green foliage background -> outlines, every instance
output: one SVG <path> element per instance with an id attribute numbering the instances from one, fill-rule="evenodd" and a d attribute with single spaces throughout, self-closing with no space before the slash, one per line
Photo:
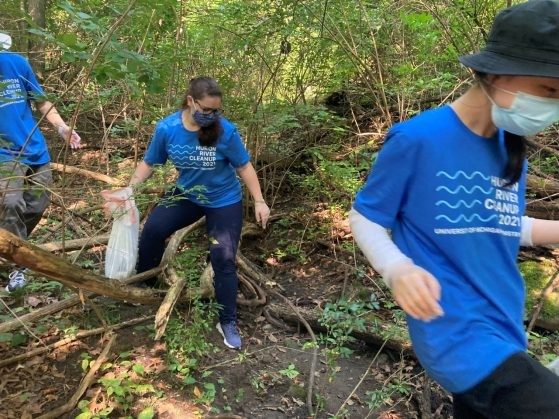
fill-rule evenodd
<path id="1" fill-rule="evenodd" d="M 30 39 L 46 40 L 44 82 L 48 89 L 61 95 L 63 104 L 79 104 L 77 121 L 86 118 L 95 120 L 98 105 L 109 106 L 115 113 L 127 109 L 126 116 L 141 125 L 149 124 L 177 105 L 191 76 L 206 74 L 216 77 L 225 89 L 227 115 L 244 127 L 250 146 L 260 150 L 271 136 L 264 128 L 279 117 L 293 116 L 297 104 L 315 105 L 333 92 L 344 92 L 351 103 L 378 112 L 387 124 L 425 105 L 425 101 L 443 99 L 468 75 L 458 66 L 457 55 L 478 49 L 496 11 L 505 6 L 505 1 L 483 0 L 415 0 L 411 1 L 367 0 L 274 0 L 270 1 L 208 0 L 139 0 L 132 2 L 120 0 L 56 0 L 47 3 L 46 28 L 37 28 L 23 10 L 19 0 L 4 0 L 0 27 L 13 35 L 16 51 L 27 52 Z M 130 14 L 120 22 L 116 23 L 127 8 Z M 289 46 L 289 54 L 281 52 L 282 43 Z"/>

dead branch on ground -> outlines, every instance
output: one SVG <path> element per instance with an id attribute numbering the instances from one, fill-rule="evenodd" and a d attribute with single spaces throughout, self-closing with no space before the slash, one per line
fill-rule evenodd
<path id="1" fill-rule="evenodd" d="M 77 390 L 68 402 L 62 406 L 46 414 L 39 417 L 39 419 L 54 419 L 60 417 L 74 408 L 87 389 L 93 382 L 96 373 L 104 362 L 108 359 L 108 355 L 116 339 L 116 334 L 108 334 L 109 339 L 103 350 L 88 372 L 82 380 Z"/>
<path id="2" fill-rule="evenodd" d="M 66 299 L 46 306 L 24 315 L 0 324 L 0 333 L 3 333 L 11 331 L 39 320 L 47 316 L 71 307 L 80 303 L 81 300 L 78 294 L 74 296 Z M 161 268 L 159 267 L 133 276 L 122 281 L 123 284 L 131 284 L 143 281 L 148 278 L 155 276 L 161 272 Z M 88 296 L 93 296 L 93 293 L 87 293 Z"/>
<path id="3" fill-rule="evenodd" d="M 49 351 L 69 344 L 79 339 L 81 339 L 106 332 L 112 332 L 119 329 L 135 325 L 146 321 L 154 317 L 153 315 L 149 316 L 133 319 L 106 327 L 100 327 L 95 329 L 78 332 L 73 336 L 68 337 L 43 347 L 38 348 L 27 352 L 4 360 L 0 360 L 0 368 L 10 365 L 17 362 L 37 356 Z"/>
<path id="4" fill-rule="evenodd" d="M 559 278 L 559 272 L 555 272 L 554 274 L 545 286 L 541 292 L 537 305 L 532 314 L 531 319 L 527 328 L 527 333 L 530 333 L 535 325 L 539 325 L 543 324 L 540 321 L 539 316 L 547 297 L 553 292 L 557 285 Z M 551 322 L 548 322 L 548 327 L 543 327 L 549 330 L 554 330 L 551 326 Z"/>
<path id="5" fill-rule="evenodd" d="M 170 277 L 173 284 L 169 289 L 155 316 L 155 340 L 160 340 L 164 333 L 173 308 L 175 304 L 178 300 L 182 291 L 186 284 L 186 279 L 179 277 L 173 268 L 167 268 L 164 273 Z"/>
<path id="6" fill-rule="evenodd" d="M 375 346 L 381 346 L 386 339 L 386 347 L 397 352 L 401 352 L 405 355 L 413 357 L 413 353 L 410 342 L 403 338 L 399 338 L 395 336 L 388 338 L 382 336 L 383 332 L 388 333 L 393 325 L 389 322 L 384 321 L 380 319 L 374 319 L 375 327 L 374 331 L 371 326 L 365 331 L 352 331 L 350 335 L 356 339 Z M 269 304 L 268 307 L 270 313 L 275 317 L 284 320 L 287 324 L 298 325 L 300 322 L 299 317 L 295 315 L 289 310 L 282 306 L 277 304 Z M 301 307 L 299 311 L 304 318 L 315 332 L 327 333 L 328 329 L 320 323 L 321 314 L 316 310 L 308 310 Z"/>
<path id="7" fill-rule="evenodd" d="M 312 396 L 318 353 L 318 346 L 315 335 L 312 328 L 296 307 L 287 298 L 278 292 L 270 291 L 288 305 L 299 320 L 305 327 L 309 334 L 313 343 L 313 352 L 309 375 L 309 381 L 307 391 L 307 408 L 309 416 L 313 416 Z M 237 259 L 240 266 L 250 277 L 261 284 L 269 283 L 264 273 L 255 265 L 251 261 L 244 257 L 241 252 L 238 252 Z"/>
<path id="8" fill-rule="evenodd" d="M 125 186 L 126 182 L 103 174 L 75 167 L 52 162 L 50 164 L 52 169 L 60 172 L 80 175 L 106 183 L 110 185 L 117 186 Z"/>
<path id="9" fill-rule="evenodd" d="M 68 251 L 84 249 L 90 248 L 99 245 L 107 245 L 109 238 L 109 234 L 92 237 L 76 239 L 66 240 L 64 242 L 58 241 L 41 244 L 37 245 L 42 249 L 49 252 Z"/>

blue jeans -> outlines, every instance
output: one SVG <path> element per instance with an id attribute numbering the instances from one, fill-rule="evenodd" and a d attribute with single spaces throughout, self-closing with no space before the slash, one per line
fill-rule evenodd
<path id="1" fill-rule="evenodd" d="M 221 307 L 219 311 L 219 318 L 221 322 L 236 321 L 236 302 L 238 286 L 238 279 L 236 269 L 236 255 L 242 227 L 242 201 L 224 207 L 212 208 L 200 206 L 181 196 L 177 189 L 166 195 L 155 208 L 148 218 L 142 231 L 139 243 L 138 265 L 137 269 L 138 273 L 144 272 L 159 265 L 165 249 L 165 241 L 176 231 L 193 223 L 205 215 L 207 231 L 209 238 L 210 259 L 215 274 L 214 281 L 216 300 Z M 165 202 L 169 196 L 180 197 L 169 202 Z"/>

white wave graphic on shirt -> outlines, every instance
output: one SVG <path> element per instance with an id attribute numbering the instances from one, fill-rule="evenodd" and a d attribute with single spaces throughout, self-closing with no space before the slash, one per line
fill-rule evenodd
<path id="1" fill-rule="evenodd" d="M 20 80 L 16 78 L 6 79 L 0 81 L 0 108 L 18 103 L 26 102 L 27 96 L 24 89 L 21 84 Z"/>
<path id="2" fill-rule="evenodd" d="M 454 175 L 450 175 L 450 174 L 444 171 L 439 171 L 436 176 L 439 177 L 439 176 L 443 176 L 449 179 L 454 180 L 455 180 L 460 177 L 464 177 L 466 179 L 471 180 L 475 177 L 478 176 L 484 180 L 488 181 L 492 178 L 490 176 L 486 176 L 481 173 L 482 172 L 476 171 L 469 175 L 464 172 L 465 171 L 459 170 L 461 171 L 457 171 Z"/>
<path id="3" fill-rule="evenodd" d="M 193 146 L 177 144 L 169 144 L 169 157 L 177 168 L 182 169 L 188 169 L 211 170 L 215 169 L 216 163 L 216 147 Z"/>
<path id="4" fill-rule="evenodd" d="M 488 233 L 511 237 L 519 237 L 521 221 L 519 193 L 519 184 L 507 185 L 507 180 L 494 176 L 488 176 L 478 171 L 467 173 L 462 170 L 452 173 L 440 171 L 436 174 L 441 183 L 435 188 L 438 199 L 435 203 L 436 209 L 434 234 L 467 234 Z"/>
<path id="5" fill-rule="evenodd" d="M 484 206 L 482 200 L 484 195 L 488 197 L 493 193 L 494 188 L 491 184 L 491 177 L 477 171 L 470 173 L 460 170 L 454 173 L 450 173 L 443 171 L 439 171 L 436 175 L 444 183 L 436 187 L 439 199 L 435 204 L 440 212 L 435 216 L 435 220 L 439 221 L 443 220 L 451 224 L 487 223 L 498 218 L 498 214 L 493 214 L 489 216 L 478 213 L 477 210 L 484 210 Z M 479 185 L 467 186 L 461 183 L 474 180 L 483 184 L 487 182 L 489 185 Z"/>

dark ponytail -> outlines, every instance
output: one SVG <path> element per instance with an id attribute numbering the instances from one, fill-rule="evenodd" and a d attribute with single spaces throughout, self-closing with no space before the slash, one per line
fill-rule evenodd
<path id="1" fill-rule="evenodd" d="M 523 171 L 524 161 L 526 157 L 526 149 L 527 149 L 525 137 L 505 131 L 504 132 L 504 142 L 507 154 L 507 161 L 503 176 L 507 181 L 506 186 L 510 186 L 519 181 Z M 486 80 L 487 74 L 481 72 L 475 71 L 474 76 L 478 83 L 488 86 L 488 82 Z"/>
<path id="2" fill-rule="evenodd" d="M 506 186 L 510 186 L 519 181 L 523 171 L 524 163 L 526 156 L 526 151 L 527 149 L 525 137 L 505 131 L 504 134 L 504 142 L 508 157 L 506 166 L 505 168 L 504 177 L 507 181 Z"/>
<path id="3" fill-rule="evenodd" d="M 207 96 L 217 97 L 222 98 L 222 92 L 216 80 L 211 77 L 201 77 L 196 77 L 190 80 L 188 89 L 185 94 L 181 105 L 182 109 L 188 109 L 188 96 L 190 96 L 196 100 L 200 100 Z M 201 145 L 206 147 L 215 146 L 222 132 L 222 128 L 219 117 L 217 118 L 215 123 L 207 127 L 200 127 L 198 134 L 198 138 Z"/>

